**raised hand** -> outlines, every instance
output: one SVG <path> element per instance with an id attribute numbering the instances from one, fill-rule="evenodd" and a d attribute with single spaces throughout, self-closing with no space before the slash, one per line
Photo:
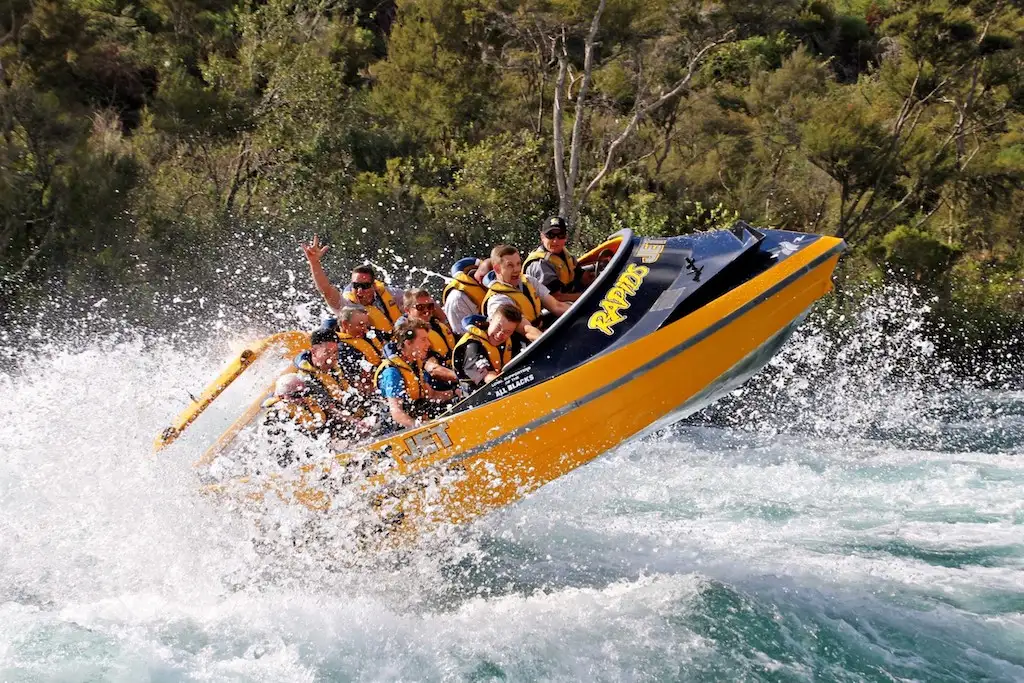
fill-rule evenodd
<path id="1" fill-rule="evenodd" d="M 476 281 L 482 284 L 485 276 L 494 269 L 491 259 L 489 257 L 481 261 L 473 276 Z"/>
<path id="2" fill-rule="evenodd" d="M 318 236 L 314 235 L 310 243 L 301 245 L 308 262 L 314 284 L 323 297 L 328 306 L 332 311 L 337 312 L 342 306 L 342 295 L 339 289 L 332 285 L 321 263 L 321 259 L 328 250 L 328 245 L 320 243 Z"/>
<path id="3" fill-rule="evenodd" d="M 314 235 L 312 241 L 308 244 L 303 244 L 302 248 L 308 261 L 312 264 L 315 263 L 319 263 L 324 254 L 328 251 L 329 245 L 319 243 L 318 235 Z"/>

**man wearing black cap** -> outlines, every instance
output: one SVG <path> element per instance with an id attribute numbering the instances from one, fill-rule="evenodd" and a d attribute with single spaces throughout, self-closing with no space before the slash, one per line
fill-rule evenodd
<path id="1" fill-rule="evenodd" d="M 523 272 L 548 288 L 555 299 L 565 302 L 573 302 L 580 296 L 584 288 L 581 269 L 577 268 L 576 259 L 567 251 L 568 225 L 562 216 L 553 216 L 545 221 L 540 232 L 541 246 L 528 255 L 523 263 Z"/>

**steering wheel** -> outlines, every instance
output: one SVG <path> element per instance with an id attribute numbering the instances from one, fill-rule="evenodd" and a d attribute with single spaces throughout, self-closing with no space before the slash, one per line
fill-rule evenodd
<path id="1" fill-rule="evenodd" d="M 594 274 L 595 278 L 601 274 L 607 267 L 615 253 L 612 249 L 605 249 L 598 254 L 594 269 Z"/>

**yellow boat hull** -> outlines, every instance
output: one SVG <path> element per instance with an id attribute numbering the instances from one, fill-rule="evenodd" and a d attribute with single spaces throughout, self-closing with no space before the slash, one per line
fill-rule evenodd
<path id="1" fill-rule="evenodd" d="M 332 479 L 332 469 L 373 460 L 388 470 L 361 483 L 388 531 L 414 531 L 436 524 L 460 524 L 513 502 L 667 418 L 674 420 L 697 409 L 724 389 L 730 377 L 755 371 L 770 354 L 759 360 L 757 351 L 778 343 L 816 300 L 831 290 L 831 276 L 843 245 L 840 239 L 820 238 L 813 244 L 670 325 L 549 380 L 482 405 L 391 436 L 356 454 L 340 454 L 332 464 L 305 467 L 299 483 L 257 484 L 261 496 L 269 487 L 282 497 L 318 509 L 329 509 L 335 501 L 322 482 Z"/>

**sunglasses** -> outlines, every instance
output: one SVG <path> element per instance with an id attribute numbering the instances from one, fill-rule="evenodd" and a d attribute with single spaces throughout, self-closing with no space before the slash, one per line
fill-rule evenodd
<path id="1" fill-rule="evenodd" d="M 351 282 L 350 285 L 354 290 L 367 289 L 371 289 L 373 286 L 373 282 Z"/>
<path id="2" fill-rule="evenodd" d="M 413 305 L 415 309 L 420 312 L 429 312 L 433 310 L 435 305 L 434 301 L 429 303 L 417 303 Z"/>
<path id="3" fill-rule="evenodd" d="M 543 233 L 545 234 L 543 235 L 549 239 L 567 239 L 567 233 L 563 231 L 551 231 Z"/>

